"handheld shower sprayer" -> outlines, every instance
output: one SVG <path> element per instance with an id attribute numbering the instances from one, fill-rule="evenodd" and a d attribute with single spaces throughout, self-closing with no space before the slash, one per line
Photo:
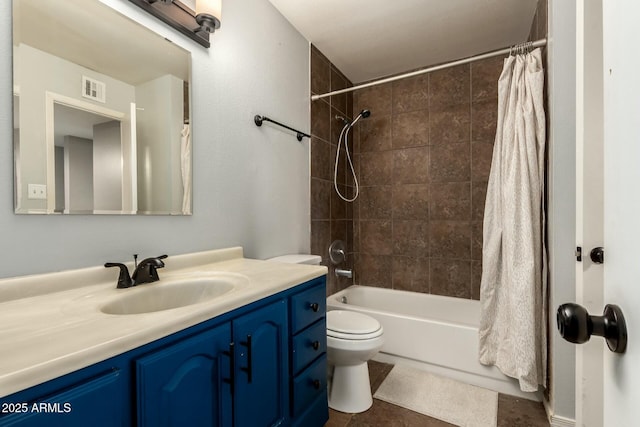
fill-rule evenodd
<path id="1" fill-rule="evenodd" d="M 368 118 L 371 114 L 369 110 L 365 109 L 358 114 L 355 119 L 349 120 L 349 119 L 345 117 L 340 115 L 336 115 L 335 118 L 337 120 L 342 121 L 345 126 L 347 125 L 352 126 L 361 118 Z"/>
<path id="2" fill-rule="evenodd" d="M 352 120 L 349 120 L 341 116 L 334 116 L 339 120 L 343 121 L 344 125 L 340 135 L 336 152 L 336 156 L 334 170 L 334 187 L 339 197 L 346 202 L 351 202 L 355 201 L 359 194 L 359 186 L 352 161 L 350 156 L 348 142 L 348 136 L 349 132 L 356 122 L 362 118 L 368 118 L 371 114 L 370 110 L 364 109 Z M 337 184 L 337 175 L 340 152 L 341 145 L 344 137 L 345 152 L 352 175 L 355 188 L 353 197 L 349 199 L 342 195 Z"/>
<path id="3" fill-rule="evenodd" d="M 362 118 L 368 118 L 370 115 L 371 114 L 369 110 L 364 109 L 364 110 L 361 111 L 356 118 L 352 120 L 349 127 L 351 127 L 350 128 L 354 126 L 356 122 Z"/>

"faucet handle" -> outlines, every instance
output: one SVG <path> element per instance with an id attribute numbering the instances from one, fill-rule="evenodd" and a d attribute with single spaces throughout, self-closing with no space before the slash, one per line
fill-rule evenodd
<path id="1" fill-rule="evenodd" d="M 117 288 L 130 288 L 133 284 L 131 277 L 129 276 L 129 272 L 127 266 L 121 263 L 116 263 L 108 262 L 104 264 L 105 268 L 114 267 L 119 267 L 120 269 L 117 285 Z"/>
<path id="2" fill-rule="evenodd" d="M 165 259 L 169 256 L 165 254 L 151 259 L 151 261 L 148 265 L 149 270 L 149 274 L 152 278 L 154 282 L 155 281 L 159 280 L 159 277 L 157 271 L 158 268 L 163 268 L 165 265 L 162 259 Z"/>
<path id="3" fill-rule="evenodd" d="M 134 272 L 132 276 L 133 286 L 140 284 L 154 282 L 159 280 L 159 277 L 157 273 L 157 268 L 163 268 L 165 265 L 162 259 L 168 258 L 168 255 L 162 255 L 160 256 L 147 258 L 140 262 Z"/>

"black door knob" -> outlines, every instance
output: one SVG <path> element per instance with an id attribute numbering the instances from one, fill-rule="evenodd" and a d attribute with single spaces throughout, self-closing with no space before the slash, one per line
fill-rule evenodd
<path id="1" fill-rule="evenodd" d="M 558 307 L 557 314 L 557 325 L 560 335 L 566 340 L 573 343 L 580 344 L 589 341 L 591 335 L 595 335 L 604 337 L 610 350 L 617 353 L 624 353 L 627 345 L 627 336 L 626 323 L 621 309 L 616 305 L 606 305 L 602 316 L 594 316 L 590 315 L 585 308 L 577 304 L 571 303 L 567 303 Z"/>
<path id="2" fill-rule="evenodd" d="M 604 251 L 603 247 L 597 247 L 593 249 L 592 249 L 590 253 L 590 257 L 593 262 L 597 264 L 603 264 L 604 260 Z"/>

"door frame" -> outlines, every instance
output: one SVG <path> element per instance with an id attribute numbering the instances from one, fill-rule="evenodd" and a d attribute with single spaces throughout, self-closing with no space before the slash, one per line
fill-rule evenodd
<path id="1" fill-rule="evenodd" d="M 603 24 L 602 0 L 576 1 L 576 245 L 582 248 L 582 260 L 576 263 L 576 302 L 592 314 L 601 314 L 604 304 L 604 268 L 590 259 L 589 253 L 593 247 L 603 246 L 604 238 L 604 166 L 603 159 L 604 137 Z M 576 346 L 575 410 L 576 426 L 603 426 L 603 378 L 604 340 L 594 339 L 582 345 Z"/>
<path id="2" fill-rule="evenodd" d="M 71 97 L 46 90 L 45 95 L 45 128 L 46 163 L 47 167 L 46 175 L 47 197 L 47 204 L 46 213 L 50 214 L 54 213 L 55 207 L 55 141 L 54 110 L 55 104 L 63 105 L 72 108 L 89 112 L 98 115 L 110 118 L 118 121 L 122 124 L 126 118 L 126 114 L 119 111 L 114 110 Z M 124 132 L 121 125 L 121 139 L 123 147 L 130 145 L 130 135 L 126 132 Z M 124 158 L 123 162 L 128 162 Z"/>

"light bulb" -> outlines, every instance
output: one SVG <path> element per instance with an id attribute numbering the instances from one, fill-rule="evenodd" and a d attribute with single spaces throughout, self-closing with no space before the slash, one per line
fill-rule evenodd
<path id="1" fill-rule="evenodd" d="M 196 20 L 201 27 L 206 31 L 211 33 L 220 27 L 221 15 L 221 0 L 196 0 Z"/>

